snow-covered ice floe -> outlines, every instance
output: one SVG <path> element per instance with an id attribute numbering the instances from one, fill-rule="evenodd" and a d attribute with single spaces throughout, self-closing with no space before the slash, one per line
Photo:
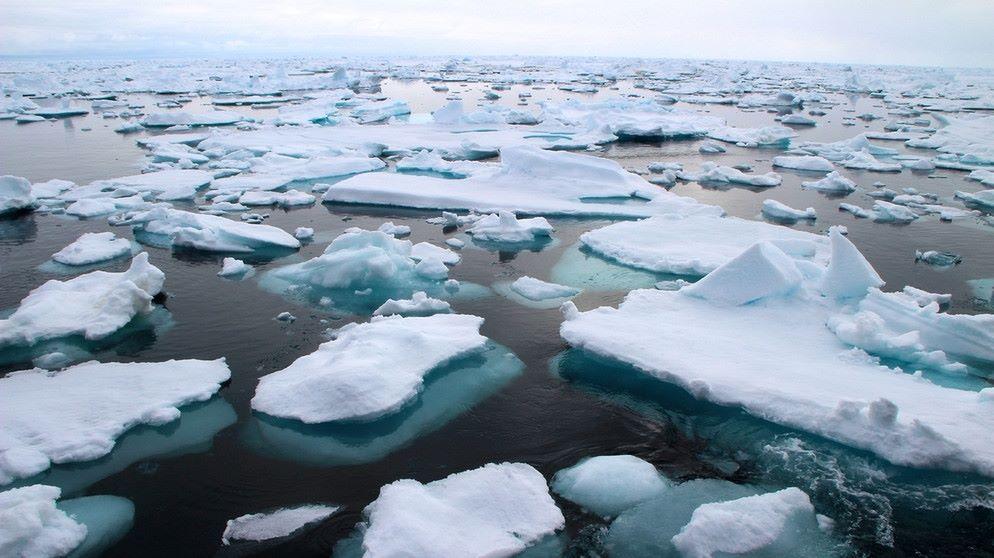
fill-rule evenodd
<path id="1" fill-rule="evenodd" d="M 153 297 L 161 291 L 165 275 L 149 262 L 147 252 L 134 257 L 128 270 L 118 273 L 95 271 L 64 281 L 50 280 L 32 291 L 22 300 L 16 311 L 6 319 L 0 320 L 0 347 L 12 345 L 28 345 L 51 339 L 79 335 L 88 340 L 96 340 L 109 336 L 129 323 L 136 315 L 151 313 Z"/>
<path id="2" fill-rule="evenodd" d="M 136 232 L 136 240 L 156 245 L 161 245 L 205 251 L 240 253 L 269 250 L 297 250 L 301 244 L 294 236 L 283 230 L 273 226 L 236 221 L 219 216 L 198 214 L 180 210 L 160 207 L 147 211 L 129 213 L 112 223 L 122 225 L 132 225 Z"/>
<path id="3" fill-rule="evenodd" d="M 563 527 L 566 521 L 549 493 L 545 478 L 530 465 L 518 463 L 487 464 L 477 469 L 453 474 L 443 479 L 424 484 L 412 479 L 399 480 L 382 487 L 378 496 L 364 511 L 365 521 L 360 527 L 356 540 L 345 540 L 356 547 L 353 552 L 369 556 L 397 556 L 401 555 L 447 557 L 501 557 L 517 555 Z"/>
<path id="4" fill-rule="evenodd" d="M 65 265 L 78 266 L 90 265 L 126 256 L 131 254 L 131 242 L 123 238 L 118 238 L 113 232 L 102 232 L 98 233 L 84 233 L 78 239 L 51 256 L 54 261 Z"/>
<path id="5" fill-rule="evenodd" d="M 963 366 L 953 359 L 965 357 L 994 363 L 994 316 L 945 315 L 934 302 L 922 307 L 909 294 L 880 292 L 881 279 L 852 244 L 833 228 L 831 258 L 827 267 L 796 261 L 771 242 L 755 244 L 696 283 L 676 291 L 640 290 L 631 292 L 617 309 L 603 307 L 583 313 L 567 302 L 561 334 L 570 344 L 596 354 L 626 362 L 661 380 L 677 384 L 702 399 L 722 405 L 738 406 L 759 417 L 871 452 L 899 465 L 974 471 L 994 476 L 994 454 L 984 435 L 994 424 L 989 394 L 941 386 L 915 374 L 882 365 L 878 357 L 902 360 L 912 369 L 955 370 Z"/>
<path id="6" fill-rule="evenodd" d="M 222 536 L 222 543 L 226 545 L 242 542 L 256 542 L 287 537 L 299 532 L 306 527 L 315 524 L 328 518 L 341 508 L 340 507 L 314 504 L 280 509 L 265 513 L 247 514 L 228 521 Z"/>
<path id="7" fill-rule="evenodd" d="M 15 557 L 44 557 L 69 556 L 76 558 L 86 558 L 98 556 L 123 537 L 132 526 L 134 515 L 134 505 L 127 499 L 114 496 L 90 496 L 59 501 L 62 491 L 57 487 L 42 485 L 32 485 L 0 492 L 0 555 Z"/>
<path id="8" fill-rule="evenodd" d="M 677 173 L 677 177 L 682 180 L 703 183 L 727 183 L 758 187 L 771 187 L 780 185 L 783 177 L 773 172 L 762 174 L 749 174 L 735 168 L 711 162 L 705 162 L 697 172 L 681 171 Z"/>
<path id="9" fill-rule="evenodd" d="M 443 300 L 429 297 L 424 291 L 414 292 L 411 299 L 404 299 L 400 300 L 390 299 L 385 302 L 373 312 L 373 316 L 387 315 L 420 316 L 425 316 L 438 313 L 444 313 L 449 312 L 451 308 L 449 303 Z"/>
<path id="10" fill-rule="evenodd" d="M 829 193 L 837 193 L 846 194 L 856 190 L 856 185 L 854 182 L 842 175 L 837 171 L 832 171 L 821 179 L 814 181 L 805 181 L 801 183 L 802 188 L 816 190 Z"/>
<path id="11" fill-rule="evenodd" d="M 116 439 L 131 428 L 142 424 L 159 425 L 171 422 L 181 417 L 178 407 L 211 398 L 230 377 L 230 370 L 223 359 L 213 361 L 191 360 L 174 360 L 156 363 L 82 363 L 54 373 L 39 369 L 17 372 L 0 379 L 0 485 L 43 472 L 53 464 L 95 460 L 112 452 Z"/>
<path id="12" fill-rule="evenodd" d="M 533 242 L 541 238 L 550 237 L 554 229 L 550 223 L 543 217 L 538 217 L 518 219 L 512 211 L 502 211 L 498 213 L 482 216 L 466 229 L 467 234 L 472 235 L 475 241 L 512 244 Z"/>
<path id="13" fill-rule="evenodd" d="M 32 190 L 32 185 L 27 179 L 20 177 L 9 175 L 0 176 L 0 216 L 11 214 L 21 211 L 33 209 L 36 205 L 36 200 Z"/>
<path id="14" fill-rule="evenodd" d="M 582 243 L 599 255 L 632 267 L 658 272 L 685 275 L 703 275 L 726 263 L 757 241 L 770 241 L 792 257 L 824 262 L 828 253 L 828 239 L 822 236 L 777 225 L 731 217 L 693 216 L 687 218 L 657 217 L 639 221 L 620 222 L 584 233 L 579 239 Z"/>
<path id="15" fill-rule="evenodd" d="M 503 210 L 531 214 L 610 216 L 645 216 L 667 213 L 721 212 L 720 208 L 699 203 L 689 198 L 677 196 L 652 185 L 640 177 L 624 170 L 616 161 L 586 155 L 547 151 L 526 145 L 501 149 L 501 163 L 462 179 L 455 179 L 397 173 L 374 173 L 358 175 L 332 185 L 323 196 L 324 202 L 375 204 L 430 209 L 470 210 L 482 213 L 495 213 Z M 605 202 L 618 199 L 631 201 L 623 204 Z"/>
<path id="16" fill-rule="evenodd" d="M 482 349 L 487 340 L 478 330 L 484 320 L 474 316 L 454 314 L 437 314 L 426 317 L 379 317 L 368 323 L 346 326 L 338 331 L 335 339 L 321 345 L 316 352 L 298 359 L 288 367 L 263 377 L 252 400 L 252 408 L 274 417 L 291 418 L 307 423 L 319 423 L 337 421 L 368 421 L 398 411 L 415 399 L 423 388 L 425 376 L 431 371 L 449 361 Z"/>
<path id="17" fill-rule="evenodd" d="M 305 424 L 293 419 L 279 419 L 256 412 L 243 432 L 244 442 L 255 451 L 276 459 L 286 459 L 322 467 L 373 463 L 406 446 L 416 439 L 443 426 L 501 389 L 524 371 L 524 364 L 507 349 L 492 342 L 487 342 L 484 348 L 435 368 L 425 377 L 424 386 L 415 403 L 372 422 L 341 421 L 317 424 Z"/>

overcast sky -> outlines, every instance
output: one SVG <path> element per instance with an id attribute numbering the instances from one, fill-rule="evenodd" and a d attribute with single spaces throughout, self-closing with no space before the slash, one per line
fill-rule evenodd
<path id="1" fill-rule="evenodd" d="M 321 1 L 317 0 L 140 0 L 118 1 L 94 0 L 0 0 L 0 55 L 121 56 L 177 56 L 414 54 L 419 55 L 574 55 L 781 60 L 956 66 L 994 66 L 994 0 L 762 0 L 740 1 L 700 0 L 666 1 L 638 0 L 408 0 Z"/>

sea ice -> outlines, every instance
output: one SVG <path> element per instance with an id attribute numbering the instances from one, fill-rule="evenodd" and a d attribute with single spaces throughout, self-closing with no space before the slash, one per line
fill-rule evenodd
<path id="1" fill-rule="evenodd" d="M 249 272 L 253 271 L 253 267 L 241 260 L 230 257 L 224 257 L 222 264 L 222 268 L 217 275 L 223 277 L 239 277 L 247 275 Z"/>
<path id="2" fill-rule="evenodd" d="M 522 276 L 510 284 L 510 289 L 527 299 L 537 301 L 562 298 L 570 298 L 578 294 L 581 290 L 571 287 L 547 282 L 528 276 Z"/>
<path id="3" fill-rule="evenodd" d="M 136 316 L 152 311 L 152 298 L 161 291 L 165 275 L 148 261 L 148 254 L 143 252 L 134 257 L 128 270 L 118 273 L 95 271 L 64 281 L 50 280 L 32 291 L 22 300 L 16 311 L 6 319 L 0 320 L 0 347 L 10 345 L 30 345 L 49 339 L 79 335 L 88 340 L 96 340 L 108 336 L 124 326 Z"/>
<path id="4" fill-rule="evenodd" d="M 518 463 L 487 464 L 480 468 L 453 474 L 443 479 L 425 484 L 409 479 L 396 481 L 381 488 L 379 496 L 364 511 L 365 523 L 362 527 L 362 547 L 365 556 L 374 557 L 401 555 L 447 557 L 503 557 L 516 555 L 564 526 L 564 517 L 549 494 L 544 476 L 529 465 Z"/>
<path id="5" fill-rule="evenodd" d="M 227 546 L 233 542 L 248 541 L 257 542 L 289 536 L 307 526 L 325 520 L 341 508 L 336 506 L 318 505 L 304 505 L 299 507 L 283 508 L 266 513 L 247 514 L 228 521 L 222 536 L 222 543 Z"/>
<path id="6" fill-rule="evenodd" d="M 76 365 L 54 373 L 40 369 L 28 370 L 10 374 L 0 380 L 0 485 L 47 470 L 51 464 L 95 460 L 112 452 L 116 439 L 126 431 L 140 424 L 162 425 L 180 418 L 179 406 L 209 399 L 230 378 L 230 371 L 222 358 L 214 361 L 190 360 L 173 360 L 157 363 L 106 363 L 90 362 Z"/>
<path id="7" fill-rule="evenodd" d="M 425 316 L 437 313 L 445 313 L 449 312 L 451 308 L 449 303 L 443 300 L 429 297 L 424 291 L 414 292 L 410 300 L 401 300 L 389 299 L 385 302 L 373 312 L 373 316 L 390 315 L 396 314 L 406 316 Z"/>
<path id="8" fill-rule="evenodd" d="M 802 188 L 811 189 L 825 192 L 840 193 L 849 193 L 856 190 L 856 186 L 854 182 L 840 174 L 838 171 L 832 171 L 823 178 L 816 181 L 806 181 L 801 184 Z"/>
<path id="9" fill-rule="evenodd" d="M 41 485 L 32 485 L 0 492 L 0 555 L 10 557 L 35 557 L 44 558 L 65 556 L 78 547 L 87 536 L 88 528 L 55 506 L 61 494 L 61 490 L 56 487 Z"/>
<path id="10" fill-rule="evenodd" d="M 422 389 L 425 375 L 437 367 L 451 360 L 482 349 L 487 339 L 478 333 L 483 318 L 456 314 L 437 314 L 427 317 L 379 317 L 368 323 L 350 325 L 338 330 L 336 339 L 323 344 L 313 353 L 298 359 L 288 367 L 261 378 L 252 401 L 252 408 L 272 416 L 299 420 L 305 423 L 318 423 L 336 421 L 368 421 L 399 410 L 416 398 Z"/>
<path id="11" fill-rule="evenodd" d="M 804 210 L 795 209 L 776 200 L 771 199 L 767 199 L 763 201 L 762 213 L 768 217 L 775 219 L 786 221 L 791 221 L 811 219 L 817 219 L 816 209 L 810 207 Z"/>
<path id="12" fill-rule="evenodd" d="M 790 156 L 786 155 L 772 158 L 772 166 L 798 170 L 820 172 L 831 172 L 835 169 L 833 163 L 822 157 L 814 156 Z"/>
<path id="13" fill-rule="evenodd" d="M 125 256 L 131 254 L 131 242 L 126 239 L 117 237 L 112 232 L 102 232 L 98 233 L 84 233 L 75 241 L 54 254 L 51 259 L 61 264 L 77 266 L 93 264 Z"/>
<path id="14" fill-rule="evenodd" d="M 658 497 L 672 487 L 672 483 L 655 468 L 652 464 L 632 455 L 612 455 L 608 456 L 597 456 L 582 460 L 574 466 L 558 471 L 550 484 L 554 492 L 592 512 L 603 517 L 613 517 L 630 508 L 644 501 Z"/>
<path id="15" fill-rule="evenodd" d="M 550 237 L 554 229 L 545 218 L 541 217 L 518 219 L 512 211 L 502 211 L 497 214 L 486 215 L 477 220 L 465 231 L 472 236 L 475 240 L 488 242 L 503 243 L 515 243 L 532 242 L 543 237 Z"/>
<path id="16" fill-rule="evenodd" d="M 266 225 L 245 223 L 211 215 L 200 215 L 185 211 L 168 208 L 156 208 L 148 211 L 132 213 L 127 215 L 115 224 L 129 224 L 142 233 L 135 237 L 140 241 L 144 240 L 142 235 L 149 235 L 153 239 L 165 239 L 171 246 L 214 252 L 251 252 L 256 250 L 277 249 L 287 249 L 294 250 L 300 248 L 300 242 L 290 234 L 278 228 Z"/>
<path id="17" fill-rule="evenodd" d="M 36 204 L 36 200 L 32 190 L 31 184 L 27 179 L 10 175 L 0 176 L 0 216 L 34 208 Z"/>

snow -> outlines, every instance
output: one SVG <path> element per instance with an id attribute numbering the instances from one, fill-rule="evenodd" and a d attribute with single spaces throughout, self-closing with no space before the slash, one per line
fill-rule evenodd
<path id="1" fill-rule="evenodd" d="M 690 558 L 709 558 L 716 555 L 741 555 L 768 547 L 785 533 L 792 518 L 802 516 L 814 519 L 814 509 L 807 494 L 794 486 L 776 492 L 752 496 L 729 501 L 703 504 L 694 511 L 690 520 L 672 540 L 675 547 L 683 556 Z"/>
<path id="2" fill-rule="evenodd" d="M 816 156 L 777 156 L 772 159 L 772 166 L 805 171 L 822 172 L 831 172 L 835 169 L 833 163 L 822 157 Z"/>
<path id="3" fill-rule="evenodd" d="M 515 292 L 528 299 L 537 301 L 560 298 L 570 298 L 578 294 L 580 290 L 575 288 L 563 285 L 542 281 L 529 276 L 522 276 L 511 283 L 510 288 Z"/>
<path id="4" fill-rule="evenodd" d="M 252 408 L 272 416 L 295 419 L 307 423 L 318 423 L 336 421 L 368 421 L 397 411 L 416 399 L 423 388 L 424 378 L 430 371 L 454 359 L 481 350 L 487 339 L 477 332 L 484 321 L 476 316 L 453 314 L 436 314 L 428 317 L 379 317 L 368 323 L 350 325 L 338 330 L 336 338 L 319 346 L 318 350 L 297 360 L 288 367 L 261 378 L 252 401 Z"/>
<path id="5" fill-rule="evenodd" d="M 31 184 L 27 179 L 10 175 L 0 176 L 0 216 L 28 209 L 32 209 L 36 203 Z"/>
<path id="6" fill-rule="evenodd" d="M 821 236 L 772 224 L 729 217 L 693 216 L 684 218 L 657 217 L 640 221 L 621 222 L 584 233 L 579 240 L 597 254 L 630 266 L 657 272 L 687 275 L 705 275 L 733 258 L 756 242 L 768 241 L 795 258 L 823 260 L 827 257 L 828 240 Z"/>
<path id="7" fill-rule="evenodd" d="M 113 232 L 102 232 L 98 233 L 84 233 L 75 241 L 54 254 L 51 259 L 61 264 L 77 266 L 93 264 L 125 256 L 131 254 L 131 242 L 123 238 L 118 238 Z"/>
<path id="8" fill-rule="evenodd" d="M 381 488 L 379 496 L 364 510 L 365 522 L 362 540 L 364 555 L 371 558 L 386 556 L 433 556 L 438 558 L 479 556 L 500 557 L 516 555 L 543 538 L 564 527 L 564 517 L 550 496 L 543 476 L 529 465 L 518 463 L 487 464 L 480 468 L 453 474 L 441 480 L 425 484 L 409 479 L 396 481 Z"/>
<path id="9" fill-rule="evenodd" d="M 817 219 L 816 209 L 809 207 L 804 210 L 799 210 L 788 206 L 776 200 L 771 199 L 767 199 L 763 201 L 762 213 L 766 216 L 772 218 L 786 221 L 808 219 Z"/>
<path id="10" fill-rule="evenodd" d="M 572 466 L 557 472 L 551 483 L 553 491 L 591 512 L 604 517 L 613 517 L 641 502 L 661 496 L 672 486 L 671 482 L 657 470 L 652 464 L 632 455 L 611 455 L 587 458 Z"/>
<path id="11" fill-rule="evenodd" d="M 108 454 L 114 449 L 115 439 L 139 424 L 160 425 L 172 422 L 180 417 L 179 406 L 211 398 L 230 377 L 230 371 L 222 358 L 214 361 L 190 360 L 173 360 L 157 363 L 106 363 L 90 362 L 76 365 L 56 373 L 38 369 L 17 372 L 0 379 L 0 484 L 41 473 L 52 464 L 95 460 Z"/>
<path id="12" fill-rule="evenodd" d="M 532 242 L 543 237 L 550 237 L 554 229 L 545 218 L 541 217 L 518 219 L 512 211 L 502 211 L 497 214 L 486 215 L 477 220 L 465 231 L 476 240 L 481 241 L 505 243 L 513 243 Z"/>
<path id="13" fill-rule="evenodd" d="M 87 535 L 87 528 L 56 507 L 56 502 L 62 493 L 58 487 L 42 485 L 32 485 L 0 492 L 0 555 L 12 557 L 53 558 L 67 555 L 81 544 Z"/>
<path id="14" fill-rule="evenodd" d="M 152 298 L 161 291 L 165 276 L 160 270 L 148 262 L 148 254 L 143 252 L 134 257 L 128 270 L 118 273 L 95 271 L 64 281 L 50 280 L 32 291 L 23 299 L 15 312 L 0 322 L 0 347 L 11 345 L 31 345 L 45 340 L 78 335 L 88 340 L 105 338 L 128 324 L 136 316 L 152 311 Z"/>
<path id="15" fill-rule="evenodd" d="M 405 300 L 389 299 L 385 302 L 373 312 L 373 316 L 390 315 L 396 314 L 406 316 L 425 316 L 437 313 L 445 313 L 449 312 L 451 308 L 448 302 L 438 299 L 429 297 L 424 291 L 414 292 L 411 299 Z"/>
<path id="16" fill-rule="evenodd" d="M 218 276 L 225 277 L 234 277 L 243 276 L 254 270 L 253 267 L 241 260 L 230 257 L 224 257 L 222 264 L 222 269 L 218 272 Z"/>
<path id="17" fill-rule="evenodd" d="M 991 360 L 991 316 L 942 315 L 936 304 L 921 308 L 911 296 L 866 288 L 879 280 L 860 254 L 835 230 L 832 235 L 834 268 L 819 273 L 815 266 L 804 265 L 802 284 L 789 292 L 784 289 L 795 279 L 782 270 L 790 259 L 772 255 L 770 247 L 747 249 L 753 254 L 743 262 L 738 258 L 713 272 L 732 292 L 702 287 L 709 279 L 676 291 L 640 290 L 631 292 L 617 309 L 604 307 L 581 313 L 567 302 L 560 334 L 571 345 L 630 364 L 660 380 L 677 384 L 702 399 L 722 405 L 740 407 L 751 414 L 785 426 L 801 429 L 875 454 L 900 465 L 974 471 L 994 476 L 994 452 L 985 441 L 994 419 L 975 392 L 941 386 L 902 371 L 888 368 L 862 350 L 849 348 L 827 325 L 833 316 L 873 311 L 896 336 L 915 330 L 924 349 Z M 861 288 L 866 294 L 857 307 L 836 303 L 834 297 L 856 296 Z M 917 351 L 902 356 L 905 361 L 919 358 Z M 753 302 L 730 307 L 728 302 Z M 699 296 L 701 290 L 718 301 Z M 822 298 L 819 288 L 833 298 Z M 769 294 L 756 301 L 755 294 Z"/>
<path id="18" fill-rule="evenodd" d="M 120 224 L 132 224 L 136 230 L 154 237 L 164 237 L 174 246 L 212 252 L 249 252 L 268 249 L 296 249 L 300 247 L 300 242 L 290 234 L 276 227 L 259 224 L 250 224 L 211 215 L 202 215 L 170 208 L 156 208 L 148 211 L 133 213 L 123 219 Z M 137 236 L 138 240 L 142 242 L 142 236 Z"/>
<path id="19" fill-rule="evenodd" d="M 324 520 L 340 509 L 336 506 L 316 505 L 305 505 L 297 507 L 283 508 L 266 513 L 247 514 L 228 521 L 222 536 L 223 545 L 229 545 L 233 542 L 246 541 L 262 541 L 289 536 L 304 527 Z"/>
<path id="20" fill-rule="evenodd" d="M 732 167 L 717 164 L 713 162 L 704 162 L 698 172 L 682 171 L 677 173 L 677 177 L 683 180 L 704 183 L 730 183 L 761 187 L 770 187 L 780 185 L 783 177 L 773 172 L 762 174 L 748 174 Z"/>
<path id="21" fill-rule="evenodd" d="M 832 171 L 823 178 L 816 181 L 805 181 L 801 183 L 802 188 L 811 189 L 825 192 L 842 193 L 848 193 L 856 190 L 856 186 L 854 182 L 842 175 L 837 171 Z"/>

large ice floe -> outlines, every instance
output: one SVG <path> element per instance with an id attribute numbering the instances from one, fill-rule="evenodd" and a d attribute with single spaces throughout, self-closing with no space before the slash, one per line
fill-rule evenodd
<path id="1" fill-rule="evenodd" d="M 781 226 L 731 217 L 718 217 L 706 215 L 697 215 L 684 218 L 664 216 L 637 221 L 620 222 L 584 233 L 579 239 L 585 246 L 599 255 L 629 266 L 656 272 L 685 275 L 704 275 L 729 261 L 754 243 L 762 241 L 770 242 L 792 257 L 824 263 L 828 253 L 828 239 L 822 236 Z"/>
<path id="2" fill-rule="evenodd" d="M 321 345 L 316 352 L 298 359 L 287 368 L 262 377 L 252 400 L 252 408 L 275 417 L 291 418 L 307 423 L 319 423 L 336 421 L 368 421 L 396 412 L 415 399 L 424 387 L 425 376 L 434 369 L 452 360 L 482 349 L 487 340 L 478 331 L 484 320 L 474 316 L 454 314 L 437 314 L 429 317 L 379 317 L 368 323 L 349 326 L 338 330 L 335 339 Z"/>
<path id="3" fill-rule="evenodd" d="M 495 213 L 503 210 L 531 214 L 642 216 L 667 213 L 721 212 L 720 209 L 669 193 L 624 170 L 615 161 L 586 155 L 548 151 L 528 146 L 514 146 L 500 149 L 501 161 L 499 165 L 481 170 L 466 178 L 456 179 L 398 173 L 377 173 L 358 175 L 332 185 L 323 196 L 324 202 L 375 204 L 431 209 L 471 210 L 483 213 Z M 625 199 L 627 203 L 607 203 Z"/>
<path id="4" fill-rule="evenodd" d="M 147 253 L 140 253 L 133 259 L 128 270 L 118 273 L 95 271 L 64 281 L 50 280 L 29 293 L 10 316 L 0 321 L 0 347 L 14 345 L 29 345 L 47 340 L 78 335 L 87 340 L 96 340 L 109 336 L 129 323 L 135 316 L 152 312 L 152 298 L 161 291 L 165 276 L 159 269 L 149 263 Z"/>
<path id="5" fill-rule="evenodd" d="M 879 292 L 882 280 L 850 241 L 833 228 L 831 257 L 827 266 L 796 261 L 772 242 L 761 242 L 750 247 L 697 282 L 678 291 L 632 291 L 618 308 L 601 308 L 581 313 L 567 302 L 561 335 L 574 346 L 631 364 L 660 380 L 677 384 L 699 397 L 721 405 L 738 406 L 766 420 L 807 431 L 874 453 L 896 464 L 974 471 L 994 476 L 994 454 L 982 434 L 993 425 L 986 393 L 944 387 L 920 376 L 882 365 L 878 357 L 901 360 L 912 369 L 960 368 L 954 359 L 967 358 L 994 363 L 994 317 L 943 314 L 935 302 L 922 307 L 908 294 Z"/>
<path id="6" fill-rule="evenodd" d="M 296 250 L 302 245 L 293 235 L 276 227 L 260 224 L 253 224 L 232 220 L 221 216 L 198 214 L 171 208 L 160 207 L 149 210 L 129 213 L 111 222 L 120 225 L 132 225 L 136 234 L 136 240 L 156 246 L 169 246 L 203 251 L 235 253 Z"/>
<path id="7" fill-rule="evenodd" d="M 382 487 L 378 497 L 363 510 L 365 519 L 355 539 L 348 539 L 339 544 L 336 554 L 375 557 L 399 556 L 472 557 L 501 557 L 517 555 L 564 527 L 565 520 L 549 493 L 545 478 L 530 465 L 518 463 L 487 464 L 477 469 L 453 474 L 443 479 L 424 484 L 412 479 L 399 480 Z M 349 549 L 340 549 L 344 545 L 352 545 Z"/>
<path id="8" fill-rule="evenodd" d="M 162 425 L 180 418 L 179 406 L 209 399 L 231 375 L 223 359 L 213 361 L 175 360 L 157 363 L 82 363 L 54 373 L 39 369 L 17 372 L 0 379 L 0 485 L 41 473 L 54 464 L 95 460 L 112 452 L 117 438 L 132 427 L 143 424 Z"/>
<path id="9" fill-rule="evenodd" d="M 75 201 L 90 198 L 104 199 L 121 197 L 121 193 L 147 193 L 154 195 L 156 199 L 168 201 L 192 199 L 199 190 L 210 184 L 213 175 L 201 170 L 183 169 L 175 169 L 101 180 L 69 190 L 60 196 L 64 199 Z"/>

